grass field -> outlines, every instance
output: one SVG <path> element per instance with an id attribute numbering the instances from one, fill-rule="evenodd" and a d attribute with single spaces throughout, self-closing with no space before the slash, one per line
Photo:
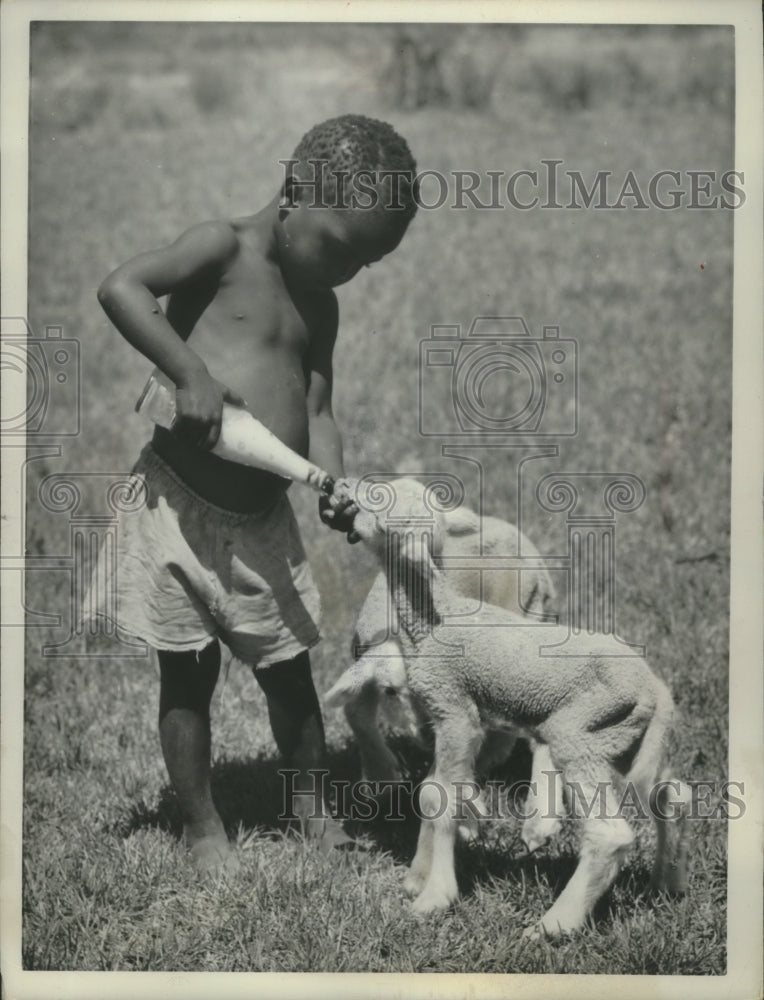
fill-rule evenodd
<path id="1" fill-rule="evenodd" d="M 313 122 L 350 110 L 388 119 L 408 140 L 422 169 L 513 172 L 552 157 L 591 178 L 600 169 L 646 181 L 660 169 L 722 171 L 733 168 L 732 37 L 725 29 L 528 29 L 459 37 L 448 61 L 449 82 L 476 71 L 469 55 L 484 43 L 498 66 L 490 101 L 474 111 L 452 104 L 407 112 L 386 106 L 382 87 L 389 45 L 385 27 L 352 28 L 338 41 L 334 29 L 139 26 L 133 30 L 79 26 L 39 29 L 33 42 L 29 290 L 29 320 L 37 333 L 53 323 L 80 342 L 83 428 L 58 457 L 39 457 L 27 464 L 27 549 L 31 556 L 67 553 L 70 519 L 41 505 L 37 488 L 50 473 L 125 473 L 147 433 L 132 407 L 150 368 L 110 327 L 95 301 L 95 288 L 112 267 L 140 250 L 168 242 L 194 221 L 253 212 L 272 196 L 280 181 L 278 164 Z M 65 571 L 28 572 L 27 608 L 62 615 L 61 628 L 29 628 L 27 635 L 24 764 L 24 966 L 37 970 L 400 971 L 721 974 L 725 969 L 727 830 L 721 819 L 692 823 L 691 892 L 679 902 L 645 896 L 654 841 L 646 823 L 629 864 L 598 911 L 596 926 L 563 945 L 522 945 L 520 931 L 549 905 L 573 870 L 575 829 L 533 858 L 522 857 L 517 824 L 500 822 L 460 857 L 463 898 L 445 917 L 416 920 L 401 893 L 402 867 L 413 856 L 416 823 L 356 825 L 363 851 L 326 857 L 285 836 L 280 824 L 278 763 L 262 700 L 251 677 L 233 669 L 214 701 L 215 793 L 224 821 L 241 848 L 243 871 L 235 884 L 200 884 L 178 846 L 179 821 L 161 760 L 156 729 L 158 684 L 150 658 L 105 658 L 113 646 L 73 644 L 64 658 L 42 656 L 42 645 L 65 640 L 70 622 L 70 577 Z M 644 505 L 617 521 L 618 630 L 640 644 L 673 691 L 681 712 L 674 771 L 687 779 L 719 782 L 727 776 L 730 435 L 731 431 L 732 211 L 454 210 L 421 211 L 397 253 L 340 290 L 341 328 L 336 357 L 336 414 L 344 433 L 347 468 L 356 472 L 444 470 L 463 476 L 474 504 L 475 466 L 441 454 L 441 441 L 417 433 L 418 345 L 434 324 L 468 324 L 475 315 L 522 314 L 536 337 L 550 323 L 577 340 L 580 364 L 580 433 L 560 441 L 559 456 L 539 460 L 518 490 L 516 455 L 505 449 L 485 454 L 485 512 L 513 518 L 522 501 L 523 526 L 543 554 L 565 550 L 565 526 L 532 501 L 535 480 L 551 471 L 626 471 L 644 480 Z M 311 496 L 292 496 L 325 607 L 325 638 L 313 657 L 316 687 L 323 692 L 346 666 L 354 616 L 375 570 L 368 555 L 319 525 Z M 343 719 L 326 718 L 332 776 L 357 778 L 358 762 Z M 98 510 L 97 482 L 84 476 L 82 510 Z"/>

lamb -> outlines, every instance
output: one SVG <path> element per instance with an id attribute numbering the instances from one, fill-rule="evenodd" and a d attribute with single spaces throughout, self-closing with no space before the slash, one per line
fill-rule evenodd
<path id="1" fill-rule="evenodd" d="M 396 782 L 403 779 L 398 762 L 386 744 L 380 724 L 382 720 L 421 743 L 423 723 L 410 696 L 400 644 L 388 634 L 397 631 L 397 617 L 390 605 L 384 572 L 378 574 L 359 613 L 353 643 L 353 653 L 371 651 L 342 674 L 325 696 L 327 707 L 342 706 L 359 747 L 363 780 L 375 782 Z M 442 514 L 442 543 L 434 554 L 439 567 L 450 559 L 467 557 L 470 566 L 447 570 L 448 585 L 459 595 L 474 600 L 476 608 L 487 602 L 518 614 L 544 621 L 554 617 L 555 588 L 536 548 L 515 526 L 497 518 L 478 515 L 464 506 Z M 553 778 L 554 767 L 546 747 L 532 743 L 533 766 L 526 809 L 529 815 L 523 824 L 521 836 L 529 852 L 538 849 L 558 832 L 563 811 L 560 783 Z M 506 730 L 489 733 L 481 749 L 476 770 L 480 773 L 505 761 L 512 751 L 517 735 Z M 526 570 L 495 569 L 481 573 L 477 567 L 482 556 L 523 556 L 533 567 Z M 460 832 L 465 839 L 474 835 L 474 829 L 461 825 Z"/>
<path id="2" fill-rule="evenodd" d="M 525 930 L 528 937 L 556 937 L 580 929 L 615 878 L 635 837 L 617 792 L 625 790 L 656 822 L 658 841 L 652 881 L 657 888 L 683 893 L 687 886 L 687 810 L 692 797 L 688 785 L 667 779 L 664 763 L 667 736 L 674 709 L 670 692 L 642 658 L 625 656 L 612 636 L 579 635 L 580 655 L 551 660 L 543 656 L 539 647 L 561 642 L 568 632 L 557 626 L 530 625 L 505 610 L 487 605 L 461 624 L 458 617 L 473 609 L 447 586 L 432 557 L 434 532 L 422 528 L 421 486 L 413 481 L 395 481 L 396 518 L 377 512 L 365 496 L 356 495 L 355 533 L 381 558 L 399 618 L 409 687 L 419 709 L 430 719 L 435 739 L 434 783 L 423 787 L 419 799 L 424 814 L 417 849 L 407 880 L 408 891 L 417 894 L 412 908 L 420 914 L 445 909 L 459 897 L 454 868 L 454 842 L 464 790 L 474 790 L 474 763 L 486 729 L 499 729 L 504 725 L 527 734 L 547 747 L 569 790 L 576 786 L 588 803 L 600 802 L 583 815 L 578 867 L 563 891 L 540 921 Z"/>

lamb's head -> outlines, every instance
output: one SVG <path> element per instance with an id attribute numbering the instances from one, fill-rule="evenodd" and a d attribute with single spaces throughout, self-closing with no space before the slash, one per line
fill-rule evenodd
<path id="1" fill-rule="evenodd" d="M 373 782 L 395 782 L 403 780 L 405 768 L 387 745 L 382 727 L 392 729 L 421 744 L 423 722 L 408 689 L 405 666 L 400 649 L 396 643 L 389 640 L 380 644 L 349 667 L 325 695 L 325 704 L 329 707 L 342 707 L 359 746 L 363 779 Z"/>
<path id="2" fill-rule="evenodd" d="M 363 542 L 384 561 L 394 538 L 399 556 L 415 564 L 427 563 L 442 550 L 445 528 L 442 516 L 428 501 L 428 488 L 415 480 L 406 478 L 376 479 L 365 478 L 360 480 L 344 480 L 339 484 L 341 491 L 352 499 L 357 508 L 352 528 Z"/>
<path id="3" fill-rule="evenodd" d="M 329 707 L 350 707 L 352 725 L 354 709 L 362 703 L 385 725 L 418 741 L 421 734 L 421 722 L 409 691 L 405 665 L 400 649 L 395 642 L 388 640 L 370 650 L 344 672 L 325 695 L 325 704 Z"/>

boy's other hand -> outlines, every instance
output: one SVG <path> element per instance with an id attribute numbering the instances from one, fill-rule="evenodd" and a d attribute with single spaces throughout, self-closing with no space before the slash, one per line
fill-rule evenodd
<path id="1" fill-rule="evenodd" d="M 221 427 L 223 403 L 227 402 L 237 406 L 246 406 L 245 401 L 237 394 L 206 373 L 191 376 L 176 386 L 176 417 L 172 428 L 173 432 L 187 442 L 205 450 L 213 449 L 219 438 Z"/>
<path id="2" fill-rule="evenodd" d="M 348 540 L 352 545 L 361 539 L 353 530 L 353 522 L 358 510 L 353 498 L 353 492 L 349 487 L 349 480 L 342 479 L 337 481 L 332 497 L 323 495 L 319 497 L 319 516 L 322 522 L 333 529 L 347 533 Z"/>

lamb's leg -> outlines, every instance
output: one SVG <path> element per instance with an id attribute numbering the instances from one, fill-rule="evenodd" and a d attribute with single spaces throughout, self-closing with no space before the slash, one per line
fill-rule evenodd
<path id="1" fill-rule="evenodd" d="M 388 747 L 380 730 L 378 719 L 378 707 L 379 693 L 376 684 L 367 684 L 355 698 L 347 702 L 344 709 L 347 720 L 356 738 L 360 752 L 363 779 L 375 782 L 397 782 L 403 780 L 398 761 Z"/>
<path id="2" fill-rule="evenodd" d="M 417 896 L 422 890 L 429 876 L 432 862 L 434 828 L 432 820 L 425 818 L 427 812 L 422 803 L 422 796 L 420 792 L 419 809 L 422 814 L 416 852 L 403 884 L 404 891 L 411 896 Z M 434 769 L 431 769 L 424 784 L 434 782 Z"/>
<path id="3" fill-rule="evenodd" d="M 416 852 L 403 884 L 404 891 L 411 896 L 417 896 L 422 890 L 429 876 L 432 864 L 435 832 L 436 815 L 443 807 L 433 765 L 423 784 L 423 789 L 420 793 L 419 809 L 422 814 Z M 464 840 L 475 839 L 474 823 L 465 821 L 457 824 L 457 831 Z M 485 805 L 481 796 L 476 796 L 475 805 L 477 812 L 485 812 Z M 426 818 L 433 815 L 433 819 Z"/>
<path id="4" fill-rule="evenodd" d="M 563 786 L 562 772 L 555 768 L 548 745 L 531 741 L 531 747 L 533 754 L 531 780 L 532 787 L 527 796 L 525 807 L 528 817 L 523 823 L 521 837 L 528 851 L 532 852 L 545 844 L 559 832 L 564 814 Z"/>
<path id="5" fill-rule="evenodd" d="M 454 865 L 454 845 L 458 819 L 457 812 L 465 798 L 464 791 L 472 793 L 476 790 L 474 779 L 474 761 L 484 734 L 473 705 L 473 709 L 456 718 L 452 715 L 436 727 L 434 781 L 422 787 L 420 798 L 423 810 L 432 818 L 422 820 L 432 827 L 432 858 L 426 883 L 413 905 L 414 912 L 423 913 L 446 908 L 459 897 Z M 477 801 L 471 793 L 468 800 Z"/>
<path id="6" fill-rule="evenodd" d="M 686 892 L 688 883 L 687 866 L 688 845 L 687 840 L 687 820 L 692 798 L 691 788 L 680 781 L 669 781 L 658 784 L 651 804 L 657 832 L 657 851 L 650 884 L 656 889 L 676 893 Z"/>
<path id="7" fill-rule="evenodd" d="M 420 802 L 424 811 L 432 815 L 432 819 L 422 818 L 422 835 L 430 853 L 430 864 L 425 884 L 411 906 L 415 912 L 424 913 L 446 908 L 459 897 L 454 865 L 454 846 L 456 825 L 452 815 L 453 806 L 451 796 L 446 790 L 448 784 L 441 779 L 438 784 L 445 792 L 445 802 L 442 792 L 430 785 L 420 793 Z"/>
<path id="8" fill-rule="evenodd" d="M 538 923 L 525 931 L 524 936 L 533 938 L 545 935 L 552 938 L 580 929 L 586 922 L 595 904 L 612 884 L 634 839 L 633 830 L 624 818 L 616 818 L 619 803 L 606 768 L 594 773 L 588 768 L 583 773 L 571 767 L 565 770 L 568 781 L 579 781 L 587 804 L 596 801 L 590 815 L 584 819 L 579 861 L 576 870 L 560 896 Z M 604 809 L 600 809 L 599 803 L 594 797 L 599 793 L 603 796 Z"/>

